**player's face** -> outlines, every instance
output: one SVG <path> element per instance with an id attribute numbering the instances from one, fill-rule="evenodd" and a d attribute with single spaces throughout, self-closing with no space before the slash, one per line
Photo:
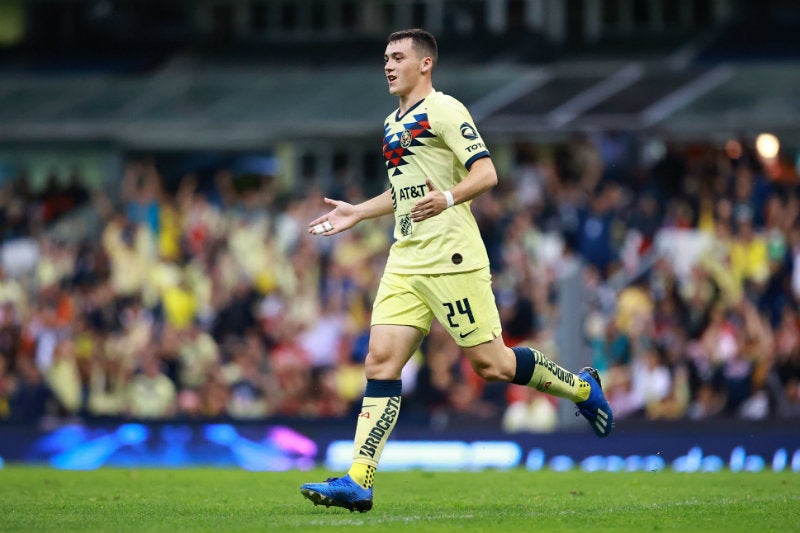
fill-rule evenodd
<path id="1" fill-rule="evenodd" d="M 414 48 L 410 38 L 389 43 L 386 48 L 384 58 L 385 65 L 384 69 L 388 82 L 390 94 L 401 97 L 409 94 L 416 86 L 422 77 L 421 74 L 426 58 L 421 58 Z"/>

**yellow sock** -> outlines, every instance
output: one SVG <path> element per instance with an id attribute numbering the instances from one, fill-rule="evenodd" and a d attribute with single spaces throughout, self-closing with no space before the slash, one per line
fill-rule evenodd
<path id="1" fill-rule="evenodd" d="M 401 380 L 368 380 L 360 414 L 358 418 L 354 440 L 353 463 L 348 473 L 352 479 L 365 488 L 370 488 L 374 480 L 374 475 L 384 447 L 396 423 L 401 403 Z"/>
<path id="2" fill-rule="evenodd" d="M 590 393 L 590 384 L 551 361 L 538 350 L 532 349 L 535 361 L 532 378 L 528 385 L 541 392 L 568 399 L 574 402 L 581 402 L 586 400 Z"/>
<path id="3" fill-rule="evenodd" d="M 356 482 L 364 488 L 367 489 L 371 488 L 374 482 L 374 475 L 377 467 L 367 464 L 354 462 L 348 471 L 348 475 Z"/>

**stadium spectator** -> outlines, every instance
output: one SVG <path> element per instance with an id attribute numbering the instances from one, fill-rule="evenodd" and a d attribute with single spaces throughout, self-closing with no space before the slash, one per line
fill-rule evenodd
<path id="1" fill-rule="evenodd" d="M 163 371 L 161 361 L 151 353 L 144 351 L 136 354 L 138 361 L 138 369 L 130 381 L 126 391 L 127 400 L 126 415 L 138 419 L 165 419 L 173 416 L 177 413 L 176 392 L 176 386 L 166 375 Z"/>
<path id="2" fill-rule="evenodd" d="M 253 358 L 268 407 L 263 413 L 325 417 L 348 413 L 363 392 L 363 365 L 371 305 L 391 238 L 384 220 L 323 242 L 301 232 L 309 215 L 324 213 L 321 190 L 277 191 L 275 182 L 257 180 L 242 188 L 241 177 L 225 166 L 214 170 L 215 188 L 198 175 L 162 176 L 175 186 L 165 190 L 155 158 L 136 157 L 123 167 L 122 176 L 148 176 L 150 190 L 127 188 L 119 198 L 92 188 L 79 215 L 97 222 L 72 233 L 55 230 L 79 214 L 75 206 L 62 210 L 56 220 L 44 223 L 42 190 L 34 190 L 24 171 L 5 183 L 0 198 L 0 236 L 7 251 L 24 239 L 27 252 L 8 254 L 0 268 L 0 358 L 6 363 L 0 379 L 0 405 L 9 421 L 32 422 L 64 413 L 53 391 L 76 390 L 73 371 L 48 374 L 62 342 L 73 342 L 80 385 L 87 395 L 76 412 L 84 417 L 126 414 L 125 392 L 138 377 L 139 353 L 150 351 L 175 389 L 177 406 L 166 416 L 229 417 L 237 350 L 225 349 L 231 339 L 256 346 L 262 354 Z M 555 278 L 561 257 L 578 251 L 596 190 L 606 190 L 614 216 L 604 254 L 612 259 L 603 270 L 582 256 L 586 309 L 569 310 L 570 318 L 585 321 L 585 360 L 601 370 L 617 417 L 682 419 L 800 417 L 799 309 L 800 297 L 800 234 L 798 190 L 789 182 L 772 179 L 746 145 L 743 156 L 732 160 L 722 148 L 669 142 L 666 155 L 642 169 L 627 163 L 610 184 L 603 157 L 628 158 L 630 145 L 585 136 L 553 144 L 518 144 L 518 166 L 501 177 L 501 186 L 474 201 L 472 207 L 493 262 L 494 289 L 507 342 L 516 344 L 553 327 L 566 311 L 558 308 Z M 476 388 L 457 348 L 448 356 L 449 386 L 433 390 L 430 375 L 441 348 L 427 341 L 403 373 L 405 403 L 430 423 L 442 424 L 452 413 L 498 404 L 496 391 Z M 644 406 L 631 391 L 642 386 L 635 374 L 659 377 L 658 399 Z M 188 331 L 214 342 L 218 351 L 215 362 L 208 342 L 181 355 L 181 344 Z M 644 339 L 658 355 L 651 372 L 633 373 L 645 358 Z M 503 408 L 532 409 L 538 400 L 507 395 Z M 356 202 L 364 198 L 364 178 L 339 189 Z M 307 349 L 323 336 L 338 348 L 315 354 Z M 635 316 L 647 318 L 643 334 L 629 331 Z M 84 192 L 60 192 L 85 199 Z M 474 388 L 458 390 L 460 381 Z M 80 168 L 70 172 L 80 181 Z"/>
<path id="3" fill-rule="evenodd" d="M 51 365 L 47 368 L 45 376 L 48 385 L 58 403 L 58 412 L 62 415 L 75 415 L 83 409 L 84 391 L 84 385 L 76 357 L 74 342 L 70 339 L 62 339 L 56 345 L 53 351 L 53 360 Z"/>
<path id="4" fill-rule="evenodd" d="M 33 360 L 28 357 L 22 357 L 17 360 L 15 379 L 11 382 L 9 403 L 10 409 L 10 419 L 19 422 L 39 423 L 44 421 L 45 417 L 54 413 L 53 402 L 53 395 Z"/>

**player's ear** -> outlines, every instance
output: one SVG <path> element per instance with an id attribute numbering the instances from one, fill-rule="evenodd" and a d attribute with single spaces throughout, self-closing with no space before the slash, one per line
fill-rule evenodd
<path id="1" fill-rule="evenodd" d="M 433 65 L 433 61 L 431 57 L 428 56 L 423 58 L 423 60 L 421 68 L 421 72 L 425 73 L 430 71 L 432 69 Z"/>

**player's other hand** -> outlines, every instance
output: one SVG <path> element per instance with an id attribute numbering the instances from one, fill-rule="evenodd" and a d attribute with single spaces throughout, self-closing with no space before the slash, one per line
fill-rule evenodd
<path id="1" fill-rule="evenodd" d="M 324 198 L 325 203 L 334 207 L 334 209 L 325 215 L 311 221 L 308 226 L 308 233 L 315 235 L 331 236 L 346 230 L 355 225 L 358 221 L 354 207 L 352 204 L 342 201 Z"/>
<path id="2" fill-rule="evenodd" d="M 428 178 L 426 182 L 428 190 L 424 197 L 417 201 L 411 211 L 411 218 L 413 222 L 418 222 L 436 216 L 447 208 L 447 200 L 443 192 L 437 189 L 433 182 Z"/>

